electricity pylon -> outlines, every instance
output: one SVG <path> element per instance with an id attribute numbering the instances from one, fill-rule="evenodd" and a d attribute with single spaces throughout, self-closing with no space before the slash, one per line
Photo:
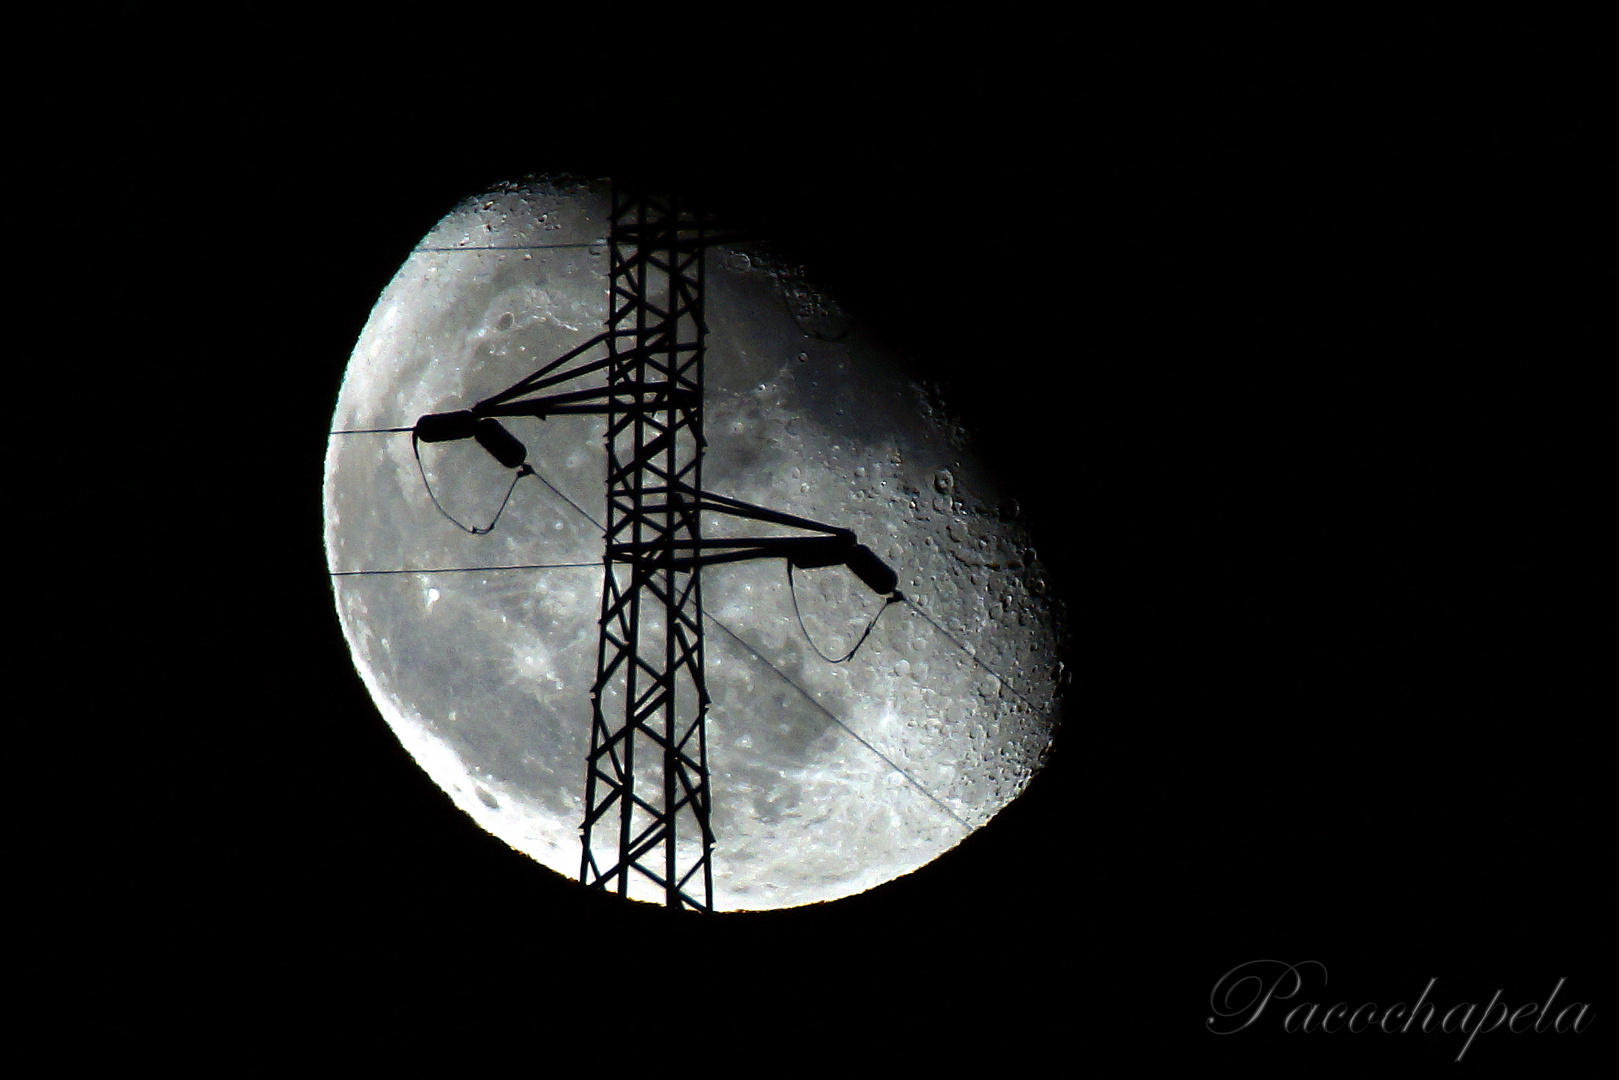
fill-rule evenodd
<path id="1" fill-rule="evenodd" d="M 607 505 L 597 673 L 592 689 L 591 747 L 587 761 L 580 878 L 586 885 L 627 894 L 632 875 L 654 882 L 668 907 L 712 911 L 714 845 L 707 755 L 701 571 L 717 563 L 777 556 L 802 569 L 844 564 L 877 594 L 896 599 L 897 577 L 852 532 L 710 493 L 703 489 L 704 249 L 727 238 L 706 214 L 677 201 L 625 193 L 614 187 L 609 238 L 609 313 L 604 331 L 503 391 L 460 412 L 423 416 L 413 429 L 415 440 L 431 442 L 473 437 L 506 467 L 531 472 L 523 445 L 500 425 L 497 417 L 593 414 L 606 416 Z M 787 526 L 815 534 L 786 537 L 704 538 L 702 514 Z M 558 393 L 553 388 L 594 375 L 602 384 Z"/>

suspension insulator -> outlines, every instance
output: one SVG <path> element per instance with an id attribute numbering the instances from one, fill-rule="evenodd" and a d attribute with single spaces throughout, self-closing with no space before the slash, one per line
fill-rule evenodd
<path id="1" fill-rule="evenodd" d="M 892 594 L 897 586 L 897 574 L 880 559 L 867 546 L 856 544 L 846 557 L 846 564 L 853 573 L 874 592 L 880 595 Z"/>
<path id="2" fill-rule="evenodd" d="M 526 462 L 526 448 L 521 441 L 512 435 L 492 417 L 485 417 L 476 422 L 474 436 L 479 444 L 503 465 L 509 468 L 518 468 Z"/>
<path id="3" fill-rule="evenodd" d="M 456 440 L 474 437 L 477 420 L 469 410 L 448 413 L 423 415 L 417 422 L 414 429 L 416 437 L 421 441 L 430 443 Z"/>

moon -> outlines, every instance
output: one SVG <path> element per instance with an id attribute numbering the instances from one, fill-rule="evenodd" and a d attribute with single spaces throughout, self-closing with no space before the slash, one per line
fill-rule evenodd
<path id="1" fill-rule="evenodd" d="M 716 910 L 759 910 L 830 901 L 869 889 L 924 866 L 985 824 L 1025 788 L 1050 751 L 1063 679 L 1064 615 L 1013 501 L 983 465 L 950 405 L 892 356 L 789 258 L 760 244 L 711 247 L 707 255 L 706 490 L 848 529 L 898 573 L 903 601 L 886 606 L 843 567 L 794 572 L 801 629 L 782 559 L 723 564 L 702 572 Z M 514 849 L 571 878 L 578 872 L 602 574 L 606 460 L 603 418 L 581 415 L 509 422 L 536 474 L 519 479 L 471 442 L 422 445 L 420 467 L 406 429 L 422 414 L 455 411 L 504 388 L 600 331 L 607 313 L 608 183 L 552 176 L 509 183 L 462 202 L 422 239 L 379 298 L 352 352 L 334 414 L 324 473 L 325 540 L 338 615 L 360 677 L 400 742 L 461 810 Z M 875 616 L 875 629 L 847 663 L 827 662 L 852 648 Z M 661 901 L 651 882 L 634 883 L 631 898 Z"/>

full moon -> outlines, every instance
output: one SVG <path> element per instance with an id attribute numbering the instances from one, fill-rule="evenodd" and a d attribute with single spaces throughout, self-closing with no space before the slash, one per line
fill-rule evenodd
<path id="1" fill-rule="evenodd" d="M 902 364 L 784 253 L 750 240 L 708 248 L 704 489 L 851 531 L 897 573 L 902 600 L 886 605 L 842 565 L 789 574 L 782 558 L 726 563 L 702 571 L 715 909 L 767 910 L 826 901 L 867 890 L 925 865 L 986 823 L 1025 788 L 1051 748 L 1062 676 L 1063 617 L 1015 504 L 974 453 L 971 435 L 926 380 L 925 357 Z M 458 807 L 510 846 L 569 878 L 578 876 L 601 595 L 607 458 L 603 417 L 570 415 L 508 421 L 535 473 L 518 477 L 471 441 L 414 447 L 408 429 L 420 416 L 469 408 L 601 332 L 608 313 L 607 182 L 532 177 L 465 200 L 422 239 L 380 297 L 354 348 L 337 403 L 324 469 L 325 540 L 338 614 L 358 672 L 395 735 Z M 652 882 L 632 882 L 631 898 L 661 902 Z"/>

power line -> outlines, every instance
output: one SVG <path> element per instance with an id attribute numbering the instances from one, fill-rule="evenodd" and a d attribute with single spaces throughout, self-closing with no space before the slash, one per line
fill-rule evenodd
<path id="1" fill-rule="evenodd" d="M 963 654 L 976 666 L 995 679 L 1000 687 L 1031 709 L 1037 709 L 1036 705 L 1016 689 L 1010 681 L 981 660 L 954 636 L 935 620 L 908 595 L 902 594 L 901 598 L 906 605 Z M 474 570 L 508 570 L 598 567 L 605 565 L 599 561 L 588 563 L 553 564 L 530 564 L 496 567 L 448 568 L 433 570 L 388 570 L 332 572 L 332 576 L 353 576 L 373 574 L 386 574 L 469 571 Z M 602 530 L 602 525 L 591 515 L 537 472 L 530 473 L 595 527 Z M 820 709 L 827 711 L 805 691 L 755 650 L 748 646 L 762 661 Z M 700 609 L 703 614 L 736 640 L 746 645 L 734 632 L 705 610 Z M 874 748 L 876 754 L 912 782 L 916 782 Z M 828 716 L 858 740 L 861 738 L 829 712 Z M 377 430 L 409 431 L 413 428 Z M 810 641 L 811 647 L 815 648 L 814 642 Z M 860 739 L 863 745 L 871 746 Z M 928 798 L 934 798 L 930 793 Z"/>
<path id="2" fill-rule="evenodd" d="M 907 596 L 903 601 L 926 622 L 961 651 L 977 666 L 997 680 L 999 684 L 1025 705 L 1032 709 L 1036 708 L 1035 704 L 1016 691 L 1006 679 L 980 660 L 953 636 L 919 607 Z"/>
<path id="3" fill-rule="evenodd" d="M 705 611 L 704 615 L 715 625 L 748 651 L 751 656 L 766 666 L 800 694 L 810 704 L 896 772 L 965 829 L 970 835 L 972 827 L 914 777 L 840 719 L 777 667 L 758 650 L 723 623 Z"/>
<path id="4" fill-rule="evenodd" d="M 605 532 L 604 526 L 596 520 L 586 511 L 560 490 L 553 485 L 536 471 L 531 470 L 531 474 L 588 521 L 597 529 Z M 595 565 L 603 565 L 599 563 Z"/>
<path id="5" fill-rule="evenodd" d="M 381 569 L 344 571 L 330 571 L 328 576 L 357 576 L 469 572 L 509 570 L 545 570 L 552 569 L 600 567 L 604 565 L 601 561 L 557 564 L 523 564 L 491 566 L 426 568 Z"/>
<path id="6" fill-rule="evenodd" d="M 412 253 L 435 253 L 481 251 L 527 251 L 573 249 L 605 247 L 606 239 L 588 242 L 545 245 L 514 245 L 470 247 L 466 246 L 454 247 L 424 247 L 413 249 Z"/>
<path id="7" fill-rule="evenodd" d="M 727 625 L 701 607 L 702 615 L 748 651 L 749 655 L 767 667 L 815 708 L 920 792 L 970 834 L 973 828 L 918 780 L 829 710 L 812 695 Z M 329 572 L 331 577 L 514 570 L 534 570 L 601 567 L 604 562 L 591 562 L 556 564 L 520 564 L 500 566 L 342 571 Z M 594 526 L 601 528 L 595 519 L 536 472 L 532 474 Z M 949 641 L 965 654 L 965 648 L 907 598 L 905 602 Z M 968 657 L 1010 689 L 1005 680 L 968 652 Z"/>

